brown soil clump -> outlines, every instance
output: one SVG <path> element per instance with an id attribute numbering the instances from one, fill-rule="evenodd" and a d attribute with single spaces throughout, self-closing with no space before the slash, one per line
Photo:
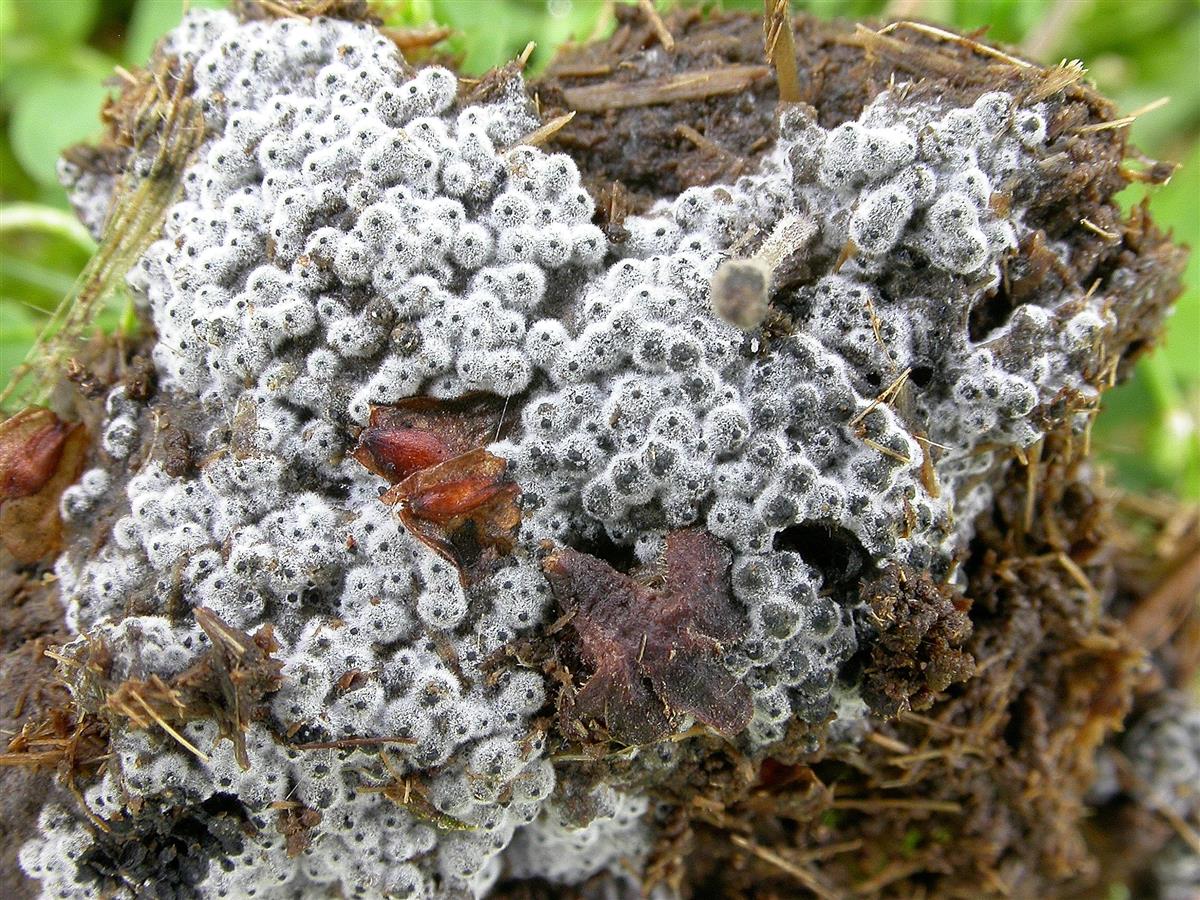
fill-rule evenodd
<path id="1" fill-rule="evenodd" d="M 862 585 L 861 593 L 871 612 L 872 624 L 877 630 L 863 684 L 864 697 L 874 713 L 892 719 L 903 711 L 927 709 L 938 695 L 952 684 L 967 680 L 974 674 L 975 660 L 960 648 L 971 632 L 971 623 L 965 612 L 969 603 L 932 579 L 927 573 L 889 567 L 884 573 Z"/>

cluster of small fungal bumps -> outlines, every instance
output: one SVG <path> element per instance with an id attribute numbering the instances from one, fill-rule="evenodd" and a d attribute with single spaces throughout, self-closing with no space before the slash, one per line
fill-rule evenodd
<path id="1" fill-rule="evenodd" d="M 174 685 L 221 641 L 242 647 L 268 624 L 277 676 L 231 721 L 158 712 L 172 734 L 146 718 L 112 716 L 112 762 L 83 796 L 95 817 L 124 822 L 135 808 L 191 809 L 232 797 L 248 818 L 236 845 L 172 869 L 181 889 L 202 897 L 291 896 L 332 889 L 346 896 L 484 896 L 503 874 L 577 883 L 604 869 L 631 879 L 652 842 L 657 807 L 640 787 L 593 786 L 584 817 L 559 798 L 546 735 L 634 746 L 668 770 L 679 747 L 662 739 L 696 725 L 724 732 L 748 753 L 767 752 L 795 722 L 852 724 L 866 708 L 845 663 L 871 636 L 857 590 L 859 576 L 895 565 L 947 576 L 1007 459 L 1042 436 L 1036 413 L 1065 391 L 1090 396 L 1083 373 L 1098 335 L 1111 324 L 1102 299 L 1063 294 L 1051 305 L 1025 304 L 984 337 L 968 333 L 969 308 L 999 283 L 1001 263 L 1027 232 L 1020 208 L 988 201 L 1036 185 L 1047 144 L 1044 110 L 987 92 L 968 107 L 908 101 L 903 83 L 881 94 L 855 121 L 825 130 L 803 106 L 786 109 L 759 170 L 727 185 L 693 188 L 623 222 L 627 238 L 615 245 L 592 223 L 595 207 L 571 159 L 521 143 L 538 125 L 518 75 L 474 105 L 445 68 L 410 69 L 387 38 L 368 25 L 320 18 L 242 23 L 226 12 L 193 11 L 163 47 L 191 70 L 211 135 L 183 177 L 183 196 L 127 280 L 156 335 L 157 407 L 112 391 L 99 461 L 61 500 L 68 529 L 108 509 L 114 521 L 102 543 L 73 542 L 56 566 L 77 655 L 101 641 L 109 656 L 108 684 Z M 90 897 L 96 888 L 94 832 L 56 806 L 20 857 L 47 897 Z M 166 465 L 149 435 L 155 412 L 187 421 L 198 466 Z M 112 201 L 112 181 L 63 164 L 81 218 L 97 229 Z M 512 651 L 522 639 L 551 635 L 564 650 L 556 681 Z M 789 286 L 775 274 L 796 256 L 831 261 L 823 275 Z M 309 810 L 304 841 L 277 823 L 278 809 Z"/>

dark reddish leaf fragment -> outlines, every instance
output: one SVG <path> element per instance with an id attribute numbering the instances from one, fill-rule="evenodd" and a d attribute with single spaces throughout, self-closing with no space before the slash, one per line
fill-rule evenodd
<path id="1" fill-rule="evenodd" d="M 371 425 L 360 434 L 358 443 L 351 456 L 369 470 L 395 484 L 413 473 L 442 462 L 451 457 L 452 453 L 442 439 L 430 432 L 409 428 Z"/>
<path id="2" fill-rule="evenodd" d="M 384 503 L 396 506 L 402 522 L 418 539 L 456 566 L 465 585 L 479 580 L 494 571 L 500 557 L 511 553 L 521 518 L 517 504 L 521 488 L 506 477 L 507 462 L 482 447 L 499 436 L 506 423 L 507 401 L 490 395 L 476 394 L 454 400 L 414 397 L 394 405 L 373 407 L 368 427 L 363 430 L 352 456 L 371 471 L 394 484 L 382 497 Z"/>
<path id="3" fill-rule="evenodd" d="M 23 410 L 0 424 L 0 502 L 29 496 L 41 490 L 56 472 L 67 440 L 72 431 L 83 426 L 63 422 L 49 409 L 32 407 Z"/>
<path id="4" fill-rule="evenodd" d="M 468 478 L 430 486 L 427 490 L 414 495 L 408 502 L 408 508 L 412 516 L 437 524 L 447 524 L 464 515 L 472 513 L 490 505 L 499 495 L 512 492 L 516 485 L 509 483 L 499 483 L 486 476 Z"/>
<path id="5" fill-rule="evenodd" d="M 671 613 L 687 617 L 691 631 L 724 642 L 736 640 L 744 632 L 744 622 L 731 606 L 729 574 L 732 563 L 732 554 L 726 545 L 699 528 L 671 532 L 666 539 L 665 558 L 668 575 L 666 586 L 666 607 Z"/>
<path id="6" fill-rule="evenodd" d="M 651 659 L 648 652 L 644 668 L 650 674 L 655 690 L 672 713 L 685 713 L 725 734 L 738 734 L 749 724 L 752 714 L 752 698 L 748 687 L 732 675 L 719 661 L 720 645 L 713 641 L 689 634 L 688 639 L 664 654 L 660 652 Z"/>
<path id="7" fill-rule="evenodd" d="M 563 711 L 572 718 L 603 721 L 611 735 L 628 744 L 649 744 L 661 739 L 674 731 L 674 725 L 667 708 L 648 682 L 638 671 L 634 660 L 623 658 L 619 661 L 605 660 L 605 667 L 594 672 L 582 688 L 569 700 Z"/>
<path id="8" fill-rule="evenodd" d="M 574 726 L 588 720 L 602 720 L 610 736 L 626 743 L 648 744 L 676 731 L 687 714 L 728 735 L 744 730 L 752 713 L 751 693 L 720 663 L 723 642 L 735 640 L 744 632 L 744 622 L 733 605 L 729 582 L 731 555 L 723 544 L 704 531 L 688 530 L 668 535 L 664 586 L 657 590 L 613 569 L 608 563 L 576 550 L 558 549 L 543 562 L 546 575 L 578 641 L 576 653 L 591 673 L 578 692 L 565 691 L 559 707 L 568 733 L 580 733 Z"/>
<path id="9" fill-rule="evenodd" d="M 610 638 L 616 643 L 634 636 L 640 641 L 641 629 L 636 613 L 645 601 L 646 589 L 601 559 L 569 548 L 555 550 L 543 563 L 543 568 L 564 611 L 575 616 L 572 623 L 577 631 L 586 638 L 583 650 L 585 659 L 594 663 L 595 650 Z"/>
<path id="10" fill-rule="evenodd" d="M 395 484 L 414 473 L 481 447 L 499 438 L 510 420 L 505 417 L 506 401 L 493 395 L 473 394 L 458 399 L 446 400 L 424 397 L 410 397 L 392 405 L 372 407 L 369 425 L 360 433 L 359 443 L 352 455 L 367 468 Z"/>
<path id="11" fill-rule="evenodd" d="M 389 490 L 382 499 L 386 503 L 396 505 L 402 522 L 417 538 L 457 567 L 464 584 L 474 583 L 494 571 L 499 559 L 512 551 L 520 521 L 517 499 L 520 495 L 520 487 L 506 477 L 507 461 L 482 449 L 477 449 L 415 473 Z"/>
<path id="12" fill-rule="evenodd" d="M 60 548 L 62 524 L 59 514 L 59 501 L 64 490 L 77 479 L 83 468 L 88 447 L 88 433 L 82 424 L 64 422 L 48 408 L 30 407 L 0 423 L 0 541 L 19 562 L 31 563 Z"/>

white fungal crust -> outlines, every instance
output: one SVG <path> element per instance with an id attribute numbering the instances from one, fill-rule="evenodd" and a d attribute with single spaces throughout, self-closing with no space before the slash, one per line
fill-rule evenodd
<path id="1" fill-rule="evenodd" d="M 1167 811 L 1182 820 L 1193 820 L 1200 812 L 1200 709 L 1186 693 L 1168 692 L 1157 705 L 1142 717 L 1123 739 L 1123 749 L 1137 776 L 1138 801 L 1147 808 Z"/>
<path id="2" fill-rule="evenodd" d="M 557 884 L 579 884 L 599 871 L 610 869 L 615 872 L 636 870 L 642 865 L 649 849 L 647 826 L 644 820 L 649 805 L 646 799 L 621 794 L 601 787 L 591 799 L 601 809 L 586 827 L 576 827 L 564 820 L 552 804 L 534 824 L 519 831 L 508 854 L 509 873 L 516 878 L 542 878 Z"/>
<path id="3" fill-rule="evenodd" d="M 63 516 L 81 524 L 101 502 L 119 512 L 106 544 L 73 547 L 57 565 L 71 629 L 102 636 L 113 648 L 116 677 L 178 674 L 209 646 L 201 629 L 153 615 L 125 617 L 173 595 L 247 632 L 271 622 L 282 645 L 283 686 L 246 739 L 251 767 L 242 771 L 210 722 L 182 727 L 207 763 L 142 732 L 116 730 L 111 773 L 86 796 L 97 815 L 109 816 L 137 798 L 237 796 L 258 828 L 232 866 L 200 867 L 201 897 L 286 896 L 326 887 L 360 897 L 484 896 L 503 868 L 567 883 L 637 865 L 652 837 L 639 796 L 615 798 L 613 813 L 567 827 L 554 820 L 554 772 L 532 720 L 553 696 L 538 674 L 511 666 L 493 684 L 480 665 L 510 641 L 554 620 L 548 587 L 532 553 L 546 540 L 575 547 L 605 538 L 652 563 L 671 529 L 702 526 L 733 548 L 732 587 L 750 625 L 723 663 L 754 692 L 754 720 L 740 739 L 752 750 L 781 739 L 792 717 L 820 724 L 837 709 L 862 709 L 838 675 L 857 646 L 855 577 L 889 560 L 945 574 L 990 498 L 987 475 L 1042 436 L 1033 412 L 1068 389 L 1086 396 L 1081 366 L 1107 320 L 1102 297 L 1062 296 L 1053 308 L 1025 304 L 983 336 L 969 333 L 970 309 L 999 288 L 1001 261 L 1027 232 L 1020 210 L 989 202 L 1005 180 L 1031 178 L 1045 141 L 1045 112 L 990 93 L 965 110 L 905 102 L 903 91 L 881 94 L 858 120 L 827 130 L 793 109 L 759 171 L 720 188 L 693 188 L 626 222 L 629 240 L 610 248 L 571 158 L 513 144 L 537 125 L 518 78 L 499 101 L 464 106 L 453 74 L 439 67 L 410 72 L 387 39 L 369 26 L 328 20 L 239 23 L 228 13 L 192 11 L 165 47 L 191 65 L 213 135 L 184 177 L 184 196 L 127 280 L 159 336 L 153 354 L 162 394 L 193 418 L 199 471 L 177 476 L 135 454 L 147 408 L 114 391 L 102 442 L 106 461 L 63 496 Z M 419 394 L 448 399 L 480 390 L 512 399 L 520 425 L 493 446 L 523 491 L 520 543 L 507 568 L 466 590 L 451 566 L 410 535 L 378 498 L 383 482 L 347 457 L 350 423 L 366 423 L 371 407 Z M 770 234 L 780 220 L 812 223 L 802 253 L 831 260 L 830 273 L 771 296 L 796 325 L 785 337 L 755 330 L 763 312 L 713 314 L 712 276 L 750 233 Z M 388 745 L 394 771 L 417 778 L 432 809 L 419 814 L 363 787 L 364 769 L 383 779 L 376 752 L 289 747 L 276 736 L 298 727 L 309 742 L 405 735 L 414 743 Z M 74 845 L 86 839 L 70 817 L 50 811 L 20 859 L 50 897 L 76 896 Z M 324 812 L 308 849 L 289 858 L 269 805 L 289 798 Z M 73 194 L 86 219 L 102 219 L 103 186 L 76 177 Z"/>

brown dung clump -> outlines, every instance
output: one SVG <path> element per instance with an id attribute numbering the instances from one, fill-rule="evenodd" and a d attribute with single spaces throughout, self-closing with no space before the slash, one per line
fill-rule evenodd
<path id="1" fill-rule="evenodd" d="M 1084 440 L 1060 429 L 1010 469 L 961 564 L 961 589 L 903 570 L 868 573 L 858 585 L 876 620 L 878 647 L 859 663 L 875 717 L 861 734 L 834 737 L 799 723 L 769 758 L 748 758 L 715 732 L 738 723 L 739 706 L 687 710 L 707 726 L 671 736 L 675 766 L 667 778 L 606 740 L 646 736 L 619 724 L 606 735 L 570 733 L 586 709 L 539 721 L 554 751 L 560 794 L 586 822 L 589 787 L 602 780 L 646 790 L 664 804 L 648 877 L 696 898 L 1069 896 L 1118 878 L 1134 885 L 1153 854 L 1182 829 L 1121 793 L 1094 809 L 1087 802 L 1098 754 L 1129 719 L 1200 670 L 1200 524 L 1170 507 L 1114 497 L 1090 465 Z M 1114 195 L 1131 180 L 1163 182 L 1172 168 L 1159 164 L 1137 171 L 1114 107 L 1085 84 L 1077 67 L 1042 68 L 970 40 L 908 22 L 878 30 L 799 17 L 790 24 L 795 66 L 779 65 L 788 42 L 773 19 L 766 57 L 761 19 L 680 11 L 663 19 L 621 5 L 612 39 L 567 50 L 531 88 L 549 126 L 529 138 L 573 157 L 598 200 L 600 225 L 619 240 L 623 216 L 694 185 L 733 180 L 770 148 L 780 100 L 806 104 L 824 128 L 851 120 L 896 76 L 913 81 L 910 97 L 941 97 L 964 106 L 993 89 L 1047 103 L 1052 157 L 1037 196 L 993 198 L 1024 205 L 1037 232 L 1013 257 L 1000 287 L 971 313 L 974 336 L 998 327 L 1016 306 L 1048 290 L 1105 290 L 1118 320 L 1087 375 L 1098 388 L 1110 388 L 1153 343 L 1177 290 L 1184 255 L 1153 225 L 1143 205 L 1123 216 Z M 66 640 L 47 569 L 0 559 L 0 688 L 15 703 L 2 722 L 15 736 L 3 756 L 0 879 L 16 898 L 30 893 L 12 858 L 48 793 L 47 769 L 60 772 L 67 791 L 105 765 L 106 717 L 165 732 L 194 714 L 218 718 L 234 742 L 279 678 L 268 634 L 247 635 L 201 620 L 215 647 L 199 665 L 170 681 L 107 684 L 92 670 L 96 704 L 86 711 L 71 703 L 43 651 Z M 606 606 L 580 588 L 598 571 L 631 596 L 652 590 L 586 554 L 561 549 L 546 562 L 561 603 L 579 619 L 571 640 L 587 668 L 572 673 L 557 656 L 572 628 L 511 652 L 529 664 L 544 666 L 576 701 L 600 671 L 612 689 L 614 668 L 643 688 L 637 709 L 662 706 L 658 738 L 671 724 L 671 687 L 651 649 L 703 666 L 737 625 L 722 621 L 685 639 L 663 623 L 661 647 L 613 628 L 588 629 Z M 104 887 L 131 871 L 150 877 L 165 858 L 189 863 L 213 847 L 234 852 L 241 812 L 218 805 L 190 811 L 186 820 L 121 822 L 92 867 Z M 244 2 L 241 9 L 252 15 L 367 14 L 358 2 Z M 135 103 L 111 109 L 108 150 L 76 163 L 92 171 L 120 170 L 130 142 L 119 139 Z M 175 466 L 190 468 L 186 409 L 173 409 L 177 420 L 145 440 Z M 381 426 L 439 433 L 430 469 L 466 454 L 426 409 Z M 497 897 L 600 897 L 611 886 L 599 877 L 575 889 L 534 883 L 501 884 Z M 386 782 L 366 787 L 412 809 L 425 809 L 421 781 L 395 771 L 381 750 Z M 273 824 L 300 853 L 320 820 L 318 811 L 286 804 Z M 393 435 L 374 434 L 364 443 L 364 460 L 378 466 Z M 165 98 L 178 81 L 145 76 L 141 89 Z M 725 577 L 719 561 L 705 558 L 692 575 Z M 81 373 L 74 379 L 97 418 L 96 392 Z M 802 265 L 827 272 L 837 260 L 810 259 Z M 504 81 L 502 71 L 476 88 L 482 95 Z M 408 440 L 399 442 L 406 454 L 433 446 Z M 1065 256 L 1047 249 L 1055 241 L 1071 248 Z M 81 664 L 103 667 L 103 653 Z"/>

